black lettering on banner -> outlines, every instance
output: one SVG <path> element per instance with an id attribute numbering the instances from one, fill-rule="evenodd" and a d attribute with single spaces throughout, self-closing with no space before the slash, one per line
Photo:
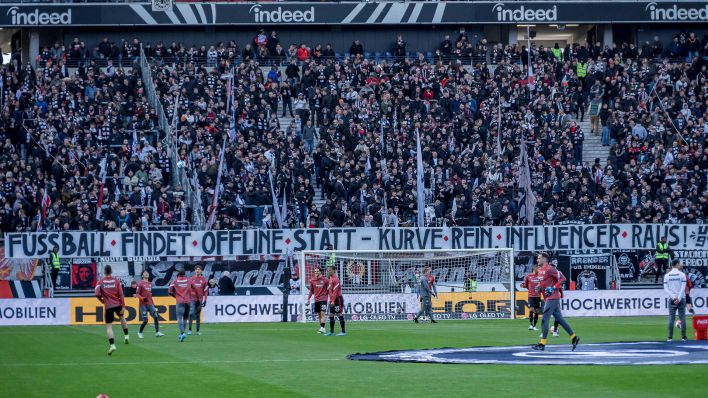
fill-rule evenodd
<path id="1" fill-rule="evenodd" d="M 302 238 L 303 230 L 296 230 L 293 235 L 293 238 L 296 244 L 294 250 L 298 251 L 302 250 L 307 247 L 307 245 L 304 239 Z"/>
<path id="2" fill-rule="evenodd" d="M 443 234 L 443 230 L 440 228 L 434 228 L 432 231 L 431 249 L 435 250 L 442 249 L 440 242 L 442 238 Z M 427 246 L 423 247 L 427 249 Z"/>
<path id="3" fill-rule="evenodd" d="M 175 249 L 176 239 L 178 237 L 168 231 L 167 236 L 167 250 L 166 254 L 169 256 L 173 256 L 177 254 L 176 247 Z"/>
<path id="4" fill-rule="evenodd" d="M 642 238 L 641 234 L 642 230 L 643 229 L 641 225 L 632 225 L 631 231 L 632 245 L 636 247 L 645 247 L 643 243 L 644 242 L 640 240 Z"/>
<path id="5" fill-rule="evenodd" d="M 512 228 L 507 235 L 508 246 L 513 247 L 517 247 L 517 241 L 519 247 L 520 245 L 521 250 L 525 250 L 527 246 L 527 242 L 523 241 L 523 233 L 522 228 Z"/>
<path id="6" fill-rule="evenodd" d="M 544 246 L 540 246 L 537 250 L 551 250 L 556 247 L 557 243 L 556 241 L 557 239 L 556 231 L 554 227 L 550 228 L 544 228 Z M 549 236 L 550 233 L 550 238 Z"/>
<path id="7" fill-rule="evenodd" d="M 618 237 L 620 233 L 620 227 L 616 225 L 611 225 L 610 228 L 611 229 L 610 234 L 610 239 L 609 246 L 612 247 L 619 247 L 618 241 Z"/>
<path id="8" fill-rule="evenodd" d="M 123 233 L 122 232 L 120 241 L 121 243 L 121 256 L 127 256 L 128 250 L 128 245 L 133 243 L 132 240 L 132 236 L 134 236 L 130 233 Z"/>
<path id="9" fill-rule="evenodd" d="M 73 236 L 68 233 L 62 233 L 62 253 L 67 257 L 74 256 L 76 249 L 76 245 L 73 241 Z M 84 232 L 80 234 L 85 234 Z"/>
<path id="10" fill-rule="evenodd" d="M 277 247 L 282 245 L 279 243 L 283 241 L 283 230 L 272 230 L 272 237 L 269 249 L 270 253 L 276 253 Z"/>
<path id="11" fill-rule="evenodd" d="M 209 231 L 205 233 L 204 234 L 202 240 L 202 250 L 203 250 L 205 254 L 209 255 L 213 254 L 216 243 L 215 238 L 213 232 Z"/>
<path id="12" fill-rule="evenodd" d="M 467 312 L 485 312 L 486 308 L 485 304 L 481 301 L 475 300 L 464 300 L 456 303 L 454 307 L 454 312 L 458 313 Z M 474 311 L 464 311 L 464 307 L 467 305 L 471 305 L 475 306 Z"/>
<path id="13" fill-rule="evenodd" d="M 584 228 L 583 226 L 570 226 L 570 247 L 573 248 L 579 248 L 583 247 L 582 232 Z"/>
<path id="14" fill-rule="evenodd" d="M 462 246 L 460 243 L 460 238 L 464 231 L 466 234 L 466 229 L 462 230 L 458 228 L 452 228 L 451 231 L 451 247 L 452 249 L 456 249 L 467 248 L 467 243 L 466 239 L 467 237 L 465 236 L 464 244 Z"/>
<path id="15" fill-rule="evenodd" d="M 103 316 L 103 307 L 99 306 L 93 307 L 94 312 L 87 312 L 91 309 L 88 307 L 84 308 L 83 306 L 75 306 L 75 319 L 78 324 L 84 322 L 84 316 L 91 316 L 95 317 L 97 323 L 101 323 L 104 321 Z"/>
<path id="16" fill-rule="evenodd" d="M 607 248 L 611 245 L 605 243 L 605 237 L 608 233 L 606 225 L 601 225 L 594 229 L 596 230 L 594 245 L 588 247 Z M 585 230 L 590 232 L 591 228 L 590 227 L 586 227 Z M 591 243 L 593 238 L 590 238 Z"/>

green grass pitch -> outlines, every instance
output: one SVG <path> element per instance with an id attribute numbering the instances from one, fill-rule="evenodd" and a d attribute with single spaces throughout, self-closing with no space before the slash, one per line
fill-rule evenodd
<path id="1" fill-rule="evenodd" d="M 528 322 L 520 320 L 477 320 L 473 321 L 442 321 L 436 325 L 407 322 L 349 322 L 347 337 L 325 337 L 317 334 L 317 324 L 205 324 L 202 336 L 191 336 L 183 343 L 178 343 L 176 325 L 163 326 L 166 337 L 156 339 L 150 324 L 142 341 L 137 338 L 136 327 L 131 326 L 131 344 L 124 346 L 120 327 L 114 327 L 118 350 L 111 358 L 105 354 L 108 347 L 103 326 L 23 327 L 0 327 L 0 397 L 95 397 L 100 393 L 108 394 L 110 398 L 169 397 L 413 397 L 419 396 L 434 397 L 694 397 L 703 396 L 708 389 L 708 365 L 680 366 L 526 366 L 411 364 L 350 361 L 344 358 L 349 353 L 402 349 L 530 344 L 537 342 L 539 332 L 526 330 Z M 569 319 L 584 342 L 663 340 L 667 318 L 659 317 Z M 559 338 L 549 337 L 549 344 L 568 344 L 568 338 L 562 334 Z"/>

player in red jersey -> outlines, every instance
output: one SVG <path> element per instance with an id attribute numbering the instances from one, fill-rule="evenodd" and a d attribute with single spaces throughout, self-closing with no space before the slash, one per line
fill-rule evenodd
<path id="1" fill-rule="evenodd" d="M 104 277 L 97 282 L 95 288 L 95 296 L 104 306 L 104 318 L 106 326 L 107 337 L 109 341 L 109 346 L 108 355 L 111 355 L 116 349 L 114 342 L 114 336 L 112 324 L 117 316 L 119 318 L 124 334 L 125 344 L 129 343 L 128 327 L 124 315 L 125 301 L 121 281 L 112 276 L 112 269 L 110 265 L 104 266 Z"/>
<path id="2" fill-rule="evenodd" d="M 690 274 L 684 271 L 684 267 L 682 263 L 678 263 L 678 270 L 685 273 L 686 279 L 685 299 L 686 307 L 686 311 L 694 315 L 695 315 L 695 311 L 692 307 L 692 300 L 690 294 L 690 292 L 694 285 Z M 677 319 L 675 323 L 675 327 L 681 329 L 681 320 Z"/>
<path id="3" fill-rule="evenodd" d="M 139 310 L 142 323 L 139 329 L 138 336 L 141 340 L 143 337 L 143 331 L 148 322 L 148 312 L 153 319 L 155 326 L 155 337 L 161 337 L 165 335 L 160 332 L 158 315 L 154 305 L 152 293 L 152 284 L 149 280 L 149 272 L 145 270 L 141 274 L 142 280 L 138 282 L 135 295 L 139 301 Z"/>
<path id="4" fill-rule="evenodd" d="M 429 283 L 429 284 L 431 291 L 432 296 L 437 298 L 437 290 L 436 279 L 434 275 L 433 275 L 431 271 L 427 276 Z"/>
<path id="5" fill-rule="evenodd" d="M 534 264 L 532 267 L 532 272 L 526 275 L 521 285 L 522 288 L 526 288 L 528 291 L 528 296 L 529 320 L 530 324 L 527 330 L 538 330 L 536 326 L 538 319 L 539 311 L 541 307 L 541 294 L 539 285 L 541 280 L 538 271 L 538 264 Z"/>
<path id="6" fill-rule="evenodd" d="M 346 336 L 345 325 L 345 320 L 343 315 L 344 303 L 341 291 L 340 281 L 336 273 L 334 266 L 329 266 L 328 269 L 329 280 L 328 291 L 330 306 L 329 308 L 330 332 L 325 335 L 330 336 L 334 335 L 334 328 L 335 322 L 334 318 L 335 314 L 338 316 L 341 328 L 341 332 L 336 335 L 339 336 Z"/>
<path id="7" fill-rule="evenodd" d="M 201 335 L 200 328 L 200 315 L 202 307 L 205 306 L 208 294 L 208 285 L 206 280 L 202 275 L 202 269 L 200 265 L 195 265 L 195 274 L 191 278 L 191 284 L 192 298 L 189 321 L 189 327 L 188 334 L 192 335 L 192 324 L 193 320 L 196 320 L 196 331 L 197 335 Z"/>
<path id="8" fill-rule="evenodd" d="M 169 285 L 168 294 L 176 299 L 176 314 L 180 333 L 178 337 L 179 341 L 183 342 L 186 337 L 185 332 L 187 320 L 190 314 L 190 303 L 192 299 L 191 287 L 192 285 L 190 279 L 185 276 L 185 269 L 180 269 L 178 273 L 178 277 Z"/>
<path id="9" fill-rule="evenodd" d="M 542 332 L 541 341 L 532 347 L 537 350 L 545 350 L 549 328 L 550 317 L 554 317 L 571 337 L 572 350 L 575 350 L 580 340 L 568 323 L 565 320 L 561 312 L 560 303 L 561 294 L 560 290 L 567 279 L 549 262 L 550 257 L 547 253 L 542 253 L 537 256 L 537 261 L 539 266 L 538 273 L 541 280 L 539 286 L 544 296 L 544 302 L 542 324 Z"/>
<path id="10" fill-rule="evenodd" d="M 313 312 L 317 314 L 320 322 L 320 328 L 318 333 L 324 334 L 326 333 L 325 326 L 325 317 L 327 309 L 328 288 L 329 280 L 323 276 L 320 268 L 316 267 L 314 270 L 314 276 L 310 282 L 309 291 L 306 305 L 310 305 L 310 300 L 314 294 L 315 298 Z"/>

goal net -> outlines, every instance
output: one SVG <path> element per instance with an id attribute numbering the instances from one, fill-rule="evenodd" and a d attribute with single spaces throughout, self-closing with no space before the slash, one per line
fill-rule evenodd
<path id="1" fill-rule="evenodd" d="M 315 268 L 319 268 L 327 277 L 327 267 L 332 266 L 340 280 L 344 302 L 345 317 L 355 321 L 364 320 L 410 320 L 420 309 L 419 288 L 425 266 L 430 268 L 430 275 L 434 278 L 437 297 L 432 298 L 433 315 L 437 319 L 515 318 L 514 304 L 513 249 L 490 249 L 484 250 L 373 251 L 305 251 L 301 253 L 298 269 L 302 286 L 301 291 L 303 304 L 307 297 Z M 313 321 L 317 318 L 312 305 L 305 305 L 302 321 Z"/>

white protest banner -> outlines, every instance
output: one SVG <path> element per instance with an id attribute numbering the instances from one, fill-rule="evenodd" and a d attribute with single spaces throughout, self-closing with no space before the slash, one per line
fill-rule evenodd
<path id="1" fill-rule="evenodd" d="M 325 250 L 330 243 L 337 250 L 377 250 L 396 251 L 411 250 L 513 248 L 517 251 L 536 251 L 606 249 L 654 249 L 661 236 L 667 236 L 671 250 L 708 250 L 708 225 L 648 224 L 601 224 L 597 225 L 570 225 L 506 227 L 376 228 L 286 229 L 280 230 L 257 229 L 220 231 L 66 232 L 7 233 L 5 239 L 5 256 L 11 259 L 44 258 L 55 244 L 59 247 L 59 257 L 120 258 L 145 258 L 187 256 L 233 256 L 259 254 L 277 254 L 313 250 Z"/>
<path id="2" fill-rule="evenodd" d="M 592 317 L 627 316 L 668 315 L 668 299 L 666 293 L 661 289 L 635 289 L 631 290 L 605 290 L 583 291 L 564 291 L 564 297 L 561 301 L 561 308 L 564 315 L 571 317 Z M 708 314 L 708 289 L 693 289 L 690 294 L 693 299 L 693 306 L 697 314 Z"/>
<path id="3" fill-rule="evenodd" d="M 207 305 L 202 309 L 203 321 L 207 323 L 250 322 L 278 322 L 282 320 L 283 306 L 283 299 L 282 295 L 269 295 L 267 296 L 215 296 L 207 298 Z M 299 307 L 300 297 L 294 295 L 289 297 L 289 303 L 288 308 L 291 316 L 297 316 Z"/>

